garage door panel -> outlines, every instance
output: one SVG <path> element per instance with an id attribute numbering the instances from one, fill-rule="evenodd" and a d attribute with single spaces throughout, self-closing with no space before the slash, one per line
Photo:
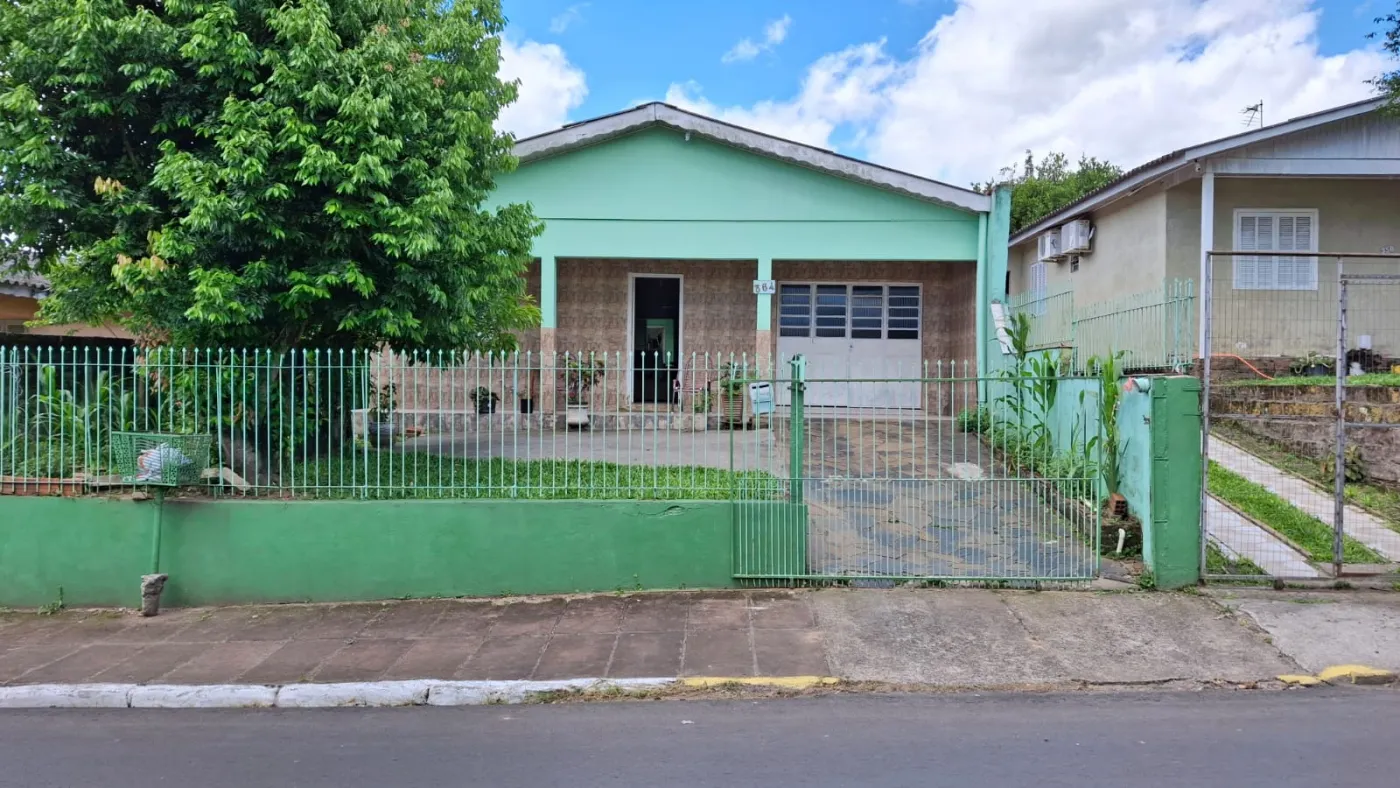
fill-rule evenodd
<path id="1" fill-rule="evenodd" d="M 920 408 L 920 385 L 916 382 L 904 383 L 889 379 L 921 377 L 920 292 L 919 285 L 786 283 L 779 288 L 779 362 L 785 364 L 798 353 L 807 359 L 808 384 L 806 402 L 815 406 L 879 408 Z M 786 404 L 786 392 L 780 387 L 779 404 Z M 854 379 L 868 382 L 849 383 Z"/>

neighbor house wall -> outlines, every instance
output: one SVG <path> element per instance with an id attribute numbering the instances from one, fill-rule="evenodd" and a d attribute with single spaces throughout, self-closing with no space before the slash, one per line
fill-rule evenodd
<path id="1" fill-rule="evenodd" d="M 66 324 L 62 325 L 25 327 L 23 333 L 32 335 L 131 339 L 131 334 L 116 326 L 89 326 L 81 324 Z M 30 321 L 37 315 L 39 303 L 36 299 L 19 296 L 0 294 L 0 321 Z M 4 331 L 0 331 L 0 337 L 4 336 Z"/>
<path id="2" fill-rule="evenodd" d="M 1165 274 L 1167 241 L 1167 194 L 1160 192 L 1129 202 L 1118 202 L 1091 217 L 1095 230 L 1092 253 L 1081 256 L 1079 270 L 1072 272 L 1068 261 L 1046 263 L 1047 292 L 1053 293 L 1073 289 L 1076 307 L 1144 291 L 1160 284 Z M 1031 284 L 1028 268 L 1038 260 L 1037 239 L 1032 237 L 1013 249 L 1012 294 L 1028 292 Z"/>
<path id="3" fill-rule="evenodd" d="M 1336 355 L 1338 269 L 1335 253 L 1372 253 L 1400 248 L 1400 179 L 1240 178 L 1216 177 L 1214 229 L 1216 249 L 1233 249 L 1236 208 L 1309 209 L 1317 210 L 1318 287 L 1316 291 L 1233 290 L 1233 261 L 1224 257 L 1214 262 L 1212 352 L 1237 354 L 1245 357 L 1300 356 L 1310 351 Z M 1353 336 L 1371 334 L 1377 350 L 1389 356 L 1400 356 L 1400 286 L 1353 286 L 1349 299 L 1349 333 Z M 1351 260 L 1344 266 L 1348 272 L 1400 273 L 1398 262 Z M 1173 262 L 1173 272 L 1186 271 L 1185 254 Z M 1181 200 L 1184 211 L 1191 205 L 1189 197 Z M 1199 217 L 1199 193 L 1194 202 Z"/>

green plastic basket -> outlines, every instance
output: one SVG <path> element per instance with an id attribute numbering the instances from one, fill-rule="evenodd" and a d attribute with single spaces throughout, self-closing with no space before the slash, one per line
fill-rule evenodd
<path id="1" fill-rule="evenodd" d="M 111 436 L 114 466 L 124 483 L 164 486 L 171 487 L 197 483 L 208 465 L 211 446 L 211 436 L 131 432 L 113 432 Z"/>

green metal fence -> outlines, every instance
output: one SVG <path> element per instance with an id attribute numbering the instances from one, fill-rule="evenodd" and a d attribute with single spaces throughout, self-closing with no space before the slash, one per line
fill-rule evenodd
<path id="1" fill-rule="evenodd" d="M 908 362 L 859 376 L 801 359 L 758 359 L 738 354 L 693 354 L 680 359 L 625 353 L 399 354 L 357 351 L 0 348 L 0 494 L 90 494 L 137 487 L 113 437 L 130 432 L 212 436 L 208 455 L 188 458 L 199 471 L 174 495 L 316 499 L 552 499 L 711 500 L 735 503 L 735 576 L 748 581 L 919 579 L 1084 579 L 1096 571 L 1099 541 L 1094 460 L 1086 445 L 1090 402 L 1052 402 L 1060 371 L 1052 365 L 1033 369 L 1020 357 L 1003 373 L 979 375 L 970 362 Z M 900 402 L 898 407 L 850 404 Z"/>
<path id="2" fill-rule="evenodd" d="M 1019 294 L 1008 299 L 1008 313 L 1025 315 L 1030 325 L 1030 346 L 1039 349 L 1059 347 L 1072 348 L 1072 367 L 1075 372 L 1086 372 L 1092 358 L 1121 353 L 1121 367 L 1127 370 L 1180 370 L 1191 363 L 1196 336 L 1195 295 L 1194 281 L 1172 279 L 1150 289 L 1120 297 L 1086 304 L 1077 304 L 1072 290 L 1064 290 L 1047 295 L 1032 293 Z"/>

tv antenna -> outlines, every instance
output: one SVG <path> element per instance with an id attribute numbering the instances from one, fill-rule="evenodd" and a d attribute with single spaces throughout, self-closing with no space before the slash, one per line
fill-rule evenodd
<path id="1" fill-rule="evenodd" d="M 1241 112 L 1245 117 L 1245 124 L 1246 128 L 1250 128 L 1254 126 L 1256 119 L 1260 128 L 1264 128 L 1264 102 L 1262 100 L 1252 105 L 1246 106 Z"/>

